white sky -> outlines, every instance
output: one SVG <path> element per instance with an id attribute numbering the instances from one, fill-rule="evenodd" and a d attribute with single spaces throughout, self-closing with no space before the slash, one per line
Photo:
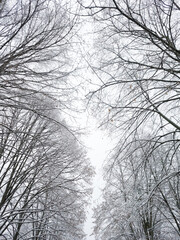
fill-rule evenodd
<path id="1" fill-rule="evenodd" d="M 93 222 L 94 220 L 92 216 L 93 214 L 93 208 L 97 206 L 102 200 L 102 190 L 104 186 L 103 175 L 103 165 L 109 153 L 112 149 L 114 145 L 114 141 L 108 135 L 108 131 L 99 129 L 99 125 L 98 120 L 93 117 L 89 111 L 83 110 L 85 111 L 74 113 L 72 118 L 66 119 L 66 120 L 71 126 L 75 126 L 81 128 L 83 133 L 81 136 L 80 142 L 85 146 L 87 152 L 87 156 L 89 159 L 92 165 L 95 169 L 95 175 L 92 182 L 93 182 L 92 186 L 93 190 L 91 200 L 87 209 L 86 210 L 87 215 L 87 219 L 85 223 L 84 230 L 85 234 L 87 234 L 86 240 L 95 240 L 94 236 L 91 236 L 93 231 Z M 77 106 L 77 110 L 78 108 L 80 106 Z"/>
<path id="2" fill-rule="evenodd" d="M 85 225 L 85 231 L 87 235 L 87 240 L 93 240 L 94 238 L 93 236 L 89 236 L 92 234 L 93 221 L 92 217 L 93 213 L 92 208 L 95 207 L 96 203 L 100 201 L 101 195 L 101 189 L 103 188 L 104 184 L 102 174 L 102 164 L 106 156 L 107 139 L 103 137 L 103 133 L 99 130 L 95 129 L 89 136 L 87 136 L 84 142 L 88 148 L 88 156 L 90 159 L 92 164 L 95 168 L 96 174 L 93 181 L 93 192 L 91 205 L 88 207 L 87 214 L 87 221 Z"/>
<path id="3" fill-rule="evenodd" d="M 96 120 L 92 117 L 88 117 L 88 121 L 86 122 L 86 126 L 89 131 L 89 135 L 83 136 L 83 141 L 85 145 L 87 148 L 87 155 L 90 159 L 91 163 L 95 168 L 96 175 L 94 176 L 93 183 L 93 190 L 92 199 L 90 204 L 87 210 L 87 220 L 85 224 L 84 230 L 87 235 L 87 236 L 86 240 L 95 240 L 94 236 L 90 236 L 92 235 L 93 227 L 93 221 L 94 221 L 92 217 L 93 213 L 93 209 L 96 205 L 102 201 L 102 191 L 101 191 L 104 185 L 103 176 L 103 171 L 102 167 L 105 160 L 109 152 L 109 151 L 112 147 L 112 142 L 110 138 L 106 132 L 98 128 L 98 124 Z"/>
<path id="4" fill-rule="evenodd" d="M 82 135 L 81 140 L 85 146 L 87 151 L 87 157 L 89 158 L 92 165 L 95 169 L 96 174 L 93 179 L 93 192 L 91 201 L 87 209 L 87 219 L 84 228 L 84 230 L 87 235 L 86 240 L 95 240 L 95 236 L 92 236 L 93 228 L 93 209 L 96 205 L 102 201 L 102 190 L 104 185 L 103 176 L 103 164 L 107 156 L 113 145 L 113 141 L 108 137 L 108 133 L 104 130 L 100 130 L 98 127 L 98 120 L 91 116 L 91 113 L 84 109 L 86 106 L 86 102 L 83 107 L 83 98 L 85 101 L 85 96 L 88 92 L 94 88 L 94 86 L 87 83 L 87 79 L 92 83 L 96 84 L 97 79 L 95 75 L 87 68 L 88 66 L 85 60 L 86 59 L 82 59 L 82 55 L 87 59 L 93 51 L 94 28 L 93 23 L 88 17 L 85 17 L 83 21 L 79 32 L 81 41 L 81 44 L 77 46 L 77 48 L 73 49 L 72 56 L 71 54 L 75 67 L 78 62 L 81 69 L 77 73 L 77 75 L 71 76 L 71 81 L 73 78 L 75 86 L 82 82 L 86 82 L 83 88 L 79 88 L 79 92 L 77 94 L 77 102 L 75 102 L 77 109 L 81 109 L 79 113 L 74 113 L 69 123 L 78 127 L 84 129 L 84 135 Z M 80 103 L 78 98 L 81 98 L 82 102 Z"/>

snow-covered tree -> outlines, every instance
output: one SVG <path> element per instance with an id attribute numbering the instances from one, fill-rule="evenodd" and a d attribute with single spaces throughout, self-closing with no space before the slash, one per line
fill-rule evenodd
<path id="1" fill-rule="evenodd" d="M 8 109 L 4 115 L 2 123 L 5 126 L 1 128 L 1 158 L 0 181 L 0 211 L 1 215 L 0 224 L 0 235 L 10 239 L 83 239 L 83 223 L 85 219 L 85 214 L 84 209 L 89 193 L 89 184 L 92 173 L 89 161 L 86 158 L 86 154 L 73 135 L 61 125 L 36 114 L 31 111 L 22 109 Z"/>
<path id="2" fill-rule="evenodd" d="M 143 147 L 141 150 L 138 142 L 132 146 L 131 154 L 127 154 L 126 157 L 118 153 L 118 159 L 115 154 L 110 158 L 106 164 L 105 173 L 106 186 L 104 189 L 104 201 L 95 210 L 94 216 L 96 220 L 95 234 L 98 239 L 126 239 L 124 240 L 137 239 L 150 240 L 163 239 L 167 240 L 179 238 L 179 229 L 180 225 L 179 221 L 180 217 L 179 204 L 180 198 L 179 194 L 180 188 L 178 172 L 180 166 L 179 159 L 179 149 L 175 153 L 173 149 L 169 150 L 169 143 L 166 138 L 167 144 L 149 154 L 148 150 L 150 146 Z M 134 150 L 138 147 L 138 151 Z"/>
<path id="3" fill-rule="evenodd" d="M 78 9 L 70 1 L 48 0 L 1 0 L 0 5 L 0 239 L 17 240 L 35 239 L 60 240 L 79 240 L 84 238 L 83 225 L 85 218 L 85 208 L 90 191 L 89 186 L 91 176 L 93 172 L 83 147 L 79 143 L 74 134 L 64 119 L 63 111 L 69 110 L 73 101 L 72 87 L 68 82 L 68 75 L 73 69 L 69 55 L 72 45 L 72 39 L 76 33 L 77 13 Z"/>
<path id="4" fill-rule="evenodd" d="M 104 203 L 95 210 L 97 239 L 179 239 L 179 180 L 180 172 L 179 168 L 180 162 L 179 156 L 180 128 L 179 122 L 180 107 L 179 86 L 180 74 L 180 54 L 179 47 L 180 37 L 179 18 L 180 6 L 178 1 L 174 0 L 163 1 L 159 0 L 146 1 L 124 0 L 108 0 L 87 2 L 82 0 L 81 4 L 85 6 L 89 14 L 94 18 L 95 28 L 94 55 L 89 63 L 95 76 L 97 88 L 89 93 L 89 98 L 92 102 L 93 111 L 99 116 L 101 126 L 108 127 L 115 137 L 119 139 L 112 157 L 106 165 L 105 172 L 107 185 L 104 191 Z"/>

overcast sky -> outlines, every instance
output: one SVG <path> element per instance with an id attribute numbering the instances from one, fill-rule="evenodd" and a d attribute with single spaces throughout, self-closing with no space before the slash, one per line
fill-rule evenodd
<path id="1" fill-rule="evenodd" d="M 104 185 L 103 176 L 103 164 L 107 157 L 109 152 L 112 147 L 112 141 L 105 130 L 101 130 L 98 128 L 98 124 L 96 120 L 90 116 L 89 115 L 87 123 L 86 121 L 87 128 L 89 133 L 83 137 L 83 141 L 87 148 L 87 154 L 92 164 L 95 168 L 96 173 L 93 180 L 93 192 L 91 202 L 87 210 L 87 220 L 85 224 L 85 232 L 87 236 L 86 240 L 95 240 L 94 236 L 90 236 L 92 235 L 93 227 L 93 219 L 92 217 L 93 213 L 93 209 L 96 205 L 102 201 L 102 193 L 101 189 L 102 189 Z"/>

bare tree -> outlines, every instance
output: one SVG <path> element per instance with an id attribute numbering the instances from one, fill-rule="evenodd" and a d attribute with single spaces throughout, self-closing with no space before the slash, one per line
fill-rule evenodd
<path id="1" fill-rule="evenodd" d="M 53 98 L 61 103 L 61 109 L 66 102 L 66 95 L 70 87 L 67 84 L 67 77 L 72 68 L 69 61 L 67 51 L 71 45 L 70 41 L 75 32 L 73 29 L 77 20 L 77 15 L 70 13 L 70 2 L 68 5 L 67 1 L 32 0 L 9 1 L 1 1 L 0 6 L 0 56 L 0 76 L 1 80 L 0 99 L 0 105 L 3 107 L 9 106 L 29 108 L 28 99 L 34 97 L 38 98 L 38 93 L 41 92 L 47 96 L 52 93 L 51 98 Z M 59 90 L 63 90 L 60 95 Z"/>
<path id="2" fill-rule="evenodd" d="M 83 225 L 85 218 L 85 207 L 90 192 L 89 187 L 90 178 L 93 172 L 83 148 L 77 141 L 65 121 L 61 121 L 63 113 L 53 109 L 67 110 L 72 104 L 72 88 L 68 83 L 68 74 L 74 70 L 68 52 L 72 46 L 72 40 L 76 32 L 75 28 L 78 18 L 78 7 L 71 8 L 71 1 L 43 0 L 12 0 L 0 1 L 0 134 L 1 138 L 0 147 L 0 238 L 19 240 L 31 239 L 36 240 L 45 239 L 52 240 L 56 239 L 79 240 L 84 238 Z"/>
<path id="3" fill-rule="evenodd" d="M 179 102 L 179 51 L 177 45 L 179 40 L 178 17 L 179 7 L 176 1 L 169 1 L 167 4 L 162 1 L 152 1 L 151 5 L 148 1 L 115 1 L 94 1 L 89 7 L 95 16 L 100 34 L 101 39 L 97 38 L 97 50 L 99 46 L 104 54 L 99 56 L 100 63 L 99 66 L 92 66 L 99 78 L 99 89 L 92 93 L 96 95 L 101 101 L 101 105 L 105 105 L 103 111 L 107 112 L 105 122 L 109 122 L 116 127 L 129 128 L 132 133 L 145 126 L 149 127 L 150 131 L 154 130 L 156 134 L 160 136 L 170 132 L 178 134 L 179 128 L 177 115 Z M 151 124 L 155 122 L 158 124 Z M 101 41 L 99 45 L 98 41 Z"/>
<path id="4" fill-rule="evenodd" d="M 175 174 L 179 166 L 179 153 L 175 154 L 174 151 L 169 151 L 169 143 L 154 151 L 152 155 L 148 157 L 148 151 L 149 146 L 143 147 L 140 152 L 139 141 L 134 146 L 134 152 L 128 153 L 124 158 L 119 153 L 115 163 L 113 155 L 106 164 L 106 175 L 105 179 L 107 183 L 104 192 L 104 200 L 102 204 L 96 208 L 94 216 L 96 220 L 95 234 L 98 239 L 109 239 L 113 237 L 117 239 L 121 238 L 126 240 L 135 239 L 133 240 L 140 239 L 152 240 L 167 239 L 167 240 L 179 238 L 179 199 L 179 179 L 178 174 Z"/>
<path id="5" fill-rule="evenodd" d="M 0 207 L 1 218 L 0 223 L 0 236 L 6 236 L 7 239 L 63 239 L 82 239 L 84 235 L 82 229 L 85 217 L 84 206 L 85 208 L 87 198 L 90 192 L 88 184 L 93 172 L 85 155 L 84 150 L 78 145 L 77 141 L 66 129 L 59 125 L 28 110 L 12 108 L 7 110 L 8 115 L 3 117 L 3 123 L 5 127 L 1 129 L 1 159 L 0 182 L 0 194 L 1 198 Z"/>
<path id="6" fill-rule="evenodd" d="M 180 52 L 178 47 L 180 39 L 179 16 L 180 7 L 178 1 L 174 0 L 164 1 L 155 0 L 149 1 L 120 0 L 100 1 L 95 0 L 88 4 L 82 1 L 81 2 L 95 19 L 96 23 L 96 30 L 98 35 L 94 44 L 96 50 L 94 54 L 96 55 L 95 64 L 89 63 L 96 77 L 97 89 L 89 94 L 90 101 L 97 102 L 99 116 L 102 125 L 107 126 L 114 131 L 114 135 L 119 138 L 114 154 L 104 170 L 110 174 L 104 196 L 105 202 L 97 211 L 97 232 L 102 239 L 174 239 L 179 238 L 179 206 L 179 166 L 180 162 L 179 157 L 179 99 L 179 73 Z M 129 216 L 136 218 L 130 226 Z M 143 199 L 135 199 L 136 195 L 142 195 Z M 133 205 L 134 198 L 137 204 Z M 137 183 L 136 187 L 132 183 Z M 159 227 L 160 232 L 156 231 Z"/>

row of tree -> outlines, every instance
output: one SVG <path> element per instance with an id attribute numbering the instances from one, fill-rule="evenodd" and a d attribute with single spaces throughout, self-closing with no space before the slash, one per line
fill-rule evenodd
<path id="1" fill-rule="evenodd" d="M 95 74 L 99 87 L 88 96 L 98 103 L 98 111 L 100 115 L 102 125 L 109 128 L 119 140 L 113 152 L 105 165 L 105 174 L 106 186 L 104 190 L 104 201 L 95 210 L 95 231 L 96 239 L 109 240 L 177 240 L 180 236 L 180 120 L 180 51 L 179 47 L 180 39 L 180 6 L 178 1 L 174 0 L 165 1 L 161 0 L 107 0 L 99 1 L 94 0 L 88 5 L 82 2 L 89 14 L 93 16 L 95 21 L 95 29 L 98 35 L 94 43 L 96 59 L 95 64 L 89 63 Z"/>
<path id="2" fill-rule="evenodd" d="M 89 192 L 88 185 L 92 171 L 86 158 L 85 153 L 71 134 L 63 127 L 49 120 L 35 114 L 28 110 L 8 108 L 1 119 L 2 124 L 1 129 L 1 147 L 0 192 L 1 196 L 0 207 L 1 212 L 0 227 L 0 235 L 7 239 L 83 239 L 83 223 L 85 219 L 85 214 L 84 209 Z"/>
<path id="3" fill-rule="evenodd" d="M 85 219 L 85 208 L 90 191 L 89 186 L 90 179 L 93 172 L 83 148 L 78 142 L 66 123 L 62 119 L 62 113 L 65 109 L 70 108 L 70 99 L 66 99 L 72 90 L 68 83 L 68 73 L 72 70 L 68 58 L 68 52 L 74 32 L 74 27 L 78 17 L 70 12 L 71 2 L 52 0 L 1 0 L 0 5 L 0 239 L 15 240 L 25 240 L 29 239 L 38 240 L 73 240 L 84 239 L 83 226 Z"/>

